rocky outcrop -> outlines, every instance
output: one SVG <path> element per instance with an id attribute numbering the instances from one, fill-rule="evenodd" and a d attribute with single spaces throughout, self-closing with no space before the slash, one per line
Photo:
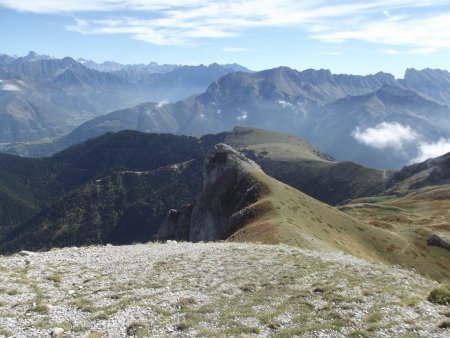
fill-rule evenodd
<path id="1" fill-rule="evenodd" d="M 264 187 L 254 176 L 263 172 L 257 164 L 226 144 L 218 144 L 206 158 L 204 166 L 204 187 L 193 207 L 186 207 L 179 211 L 171 210 L 166 220 L 162 225 L 156 237 L 159 240 L 175 239 L 180 240 L 188 240 L 194 242 L 220 240 L 225 239 L 257 217 L 260 211 L 252 206 L 264 192 Z"/>
<path id="2" fill-rule="evenodd" d="M 161 226 L 159 231 L 157 235 L 157 240 L 168 240 L 187 241 L 189 238 L 189 233 L 190 221 L 192 213 L 193 206 L 194 205 L 190 204 L 183 207 L 179 210 L 171 209 L 168 213 L 167 218 Z"/>
<path id="3" fill-rule="evenodd" d="M 437 234 L 432 234 L 427 241 L 427 244 L 430 246 L 436 246 L 450 251 L 450 240 L 446 238 L 441 235 Z"/>
<path id="4" fill-rule="evenodd" d="M 432 185 L 450 184 L 450 152 L 441 156 L 427 160 L 423 162 L 404 167 L 398 172 L 393 175 L 388 185 L 390 187 L 387 191 L 389 192 L 399 190 L 416 189 Z"/>

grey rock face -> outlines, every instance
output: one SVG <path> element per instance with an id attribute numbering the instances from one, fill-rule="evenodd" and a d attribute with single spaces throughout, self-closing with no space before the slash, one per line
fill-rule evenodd
<path id="1" fill-rule="evenodd" d="M 427 68 L 422 70 L 411 69 L 407 69 L 404 76 L 404 80 L 400 80 L 403 85 L 416 91 L 427 97 L 431 98 L 435 101 L 448 106 L 450 105 L 450 73 L 444 70 Z"/>
<path id="2" fill-rule="evenodd" d="M 168 216 L 164 222 L 161 226 L 156 237 L 159 240 L 169 240 L 186 241 L 189 239 L 189 235 L 190 221 L 192 213 L 193 206 L 194 205 L 190 204 L 183 207 L 179 210 L 172 209 L 168 212 Z"/>
<path id="3" fill-rule="evenodd" d="M 36 254 L 35 252 L 23 250 L 19 252 L 19 255 L 22 256 L 35 256 Z"/>
<path id="4" fill-rule="evenodd" d="M 247 223 L 257 215 L 248 206 L 256 202 L 261 194 L 262 186 L 253 178 L 252 173 L 263 172 L 257 164 L 226 144 L 218 144 L 205 160 L 204 169 L 204 187 L 195 205 L 184 207 L 181 211 L 171 210 L 167 218 L 156 237 L 160 240 L 174 239 L 179 240 L 188 240 L 192 242 L 220 240 L 225 239 Z"/>
<path id="5" fill-rule="evenodd" d="M 248 206 L 256 202 L 260 191 L 260 185 L 250 176 L 250 171 L 262 171 L 257 164 L 229 146 L 224 144 L 217 144 L 205 161 L 204 172 L 204 188 L 192 211 L 191 223 L 189 236 L 189 240 L 193 242 L 226 239 L 243 225 L 246 219 L 252 216 L 244 210 Z"/>
<path id="6" fill-rule="evenodd" d="M 436 246 L 450 251 L 450 240 L 449 240 L 438 234 L 432 234 L 428 240 L 427 239 L 427 244 L 430 246 Z"/>
<path id="7" fill-rule="evenodd" d="M 52 330 L 50 334 L 50 337 L 54 338 L 57 337 L 62 337 L 63 333 L 64 333 L 64 329 L 58 327 L 53 329 Z"/>

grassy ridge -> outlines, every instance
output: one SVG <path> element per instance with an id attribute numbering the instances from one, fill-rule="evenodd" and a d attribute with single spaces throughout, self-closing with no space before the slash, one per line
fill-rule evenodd
<path id="1" fill-rule="evenodd" d="M 267 243 L 285 243 L 305 248 L 322 251 L 343 251 L 372 261 L 383 262 L 390 261 L 389 247 L 395 244 L 405 246 L 406 242 L 401 236 L 386 230 L 369 225 L 307 195 L 264 174 L 254 172 L 254 176 L 256 180 L 266 187 L 268 192 L 255 204 L 254 209 L 260 208 L 264 211 L 248 225 L 240 230 L 231 237 L 233 240 L 248 241 L 259 241 Z"/>

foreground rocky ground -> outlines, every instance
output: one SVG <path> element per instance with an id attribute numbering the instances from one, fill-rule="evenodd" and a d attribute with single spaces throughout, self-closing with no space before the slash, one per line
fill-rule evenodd
<path id="1" fill-rule="evenodd" d="M 277 246 L 230 243 L 173 243 L 60 249 L 36 254 L 0 257 L 0 336 L 31 337 L 64 336 L 77 337 L 172 336 L 189 337 L 193 336 L 314 337 L 390 337 L 394 336 L 415 337 L 450 337 L 450 329 L 445 327 L 450 319 L 450 308 L 427 302 L 428 292 L 438 284 L 423 278 L 411 271 L 371 264 L 347 255 L 319 253 L 282 245 Z"/>

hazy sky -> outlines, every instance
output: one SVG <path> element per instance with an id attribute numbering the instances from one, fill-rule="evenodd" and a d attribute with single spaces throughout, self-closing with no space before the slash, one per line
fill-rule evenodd
<path id="1" fill-rule="evenodd" d="M 311 0 L 231 0 L 225 1 L 203 0 L 86 0 L 57 1 L 53 0 L 0 0 L 0 53 L 24 55 L 30 50 L 59 57 L 70 56 L 77 58 L 82 57 L 99 62 L 110 60 L 126 63 L 147 63 L 151 62 L 183 64 L 238 63 L 255 70 L 277 67 L 281 65 L 301 70 L 308 68 L 327 68 L 336 73 L 368 74 L 383 70 L 402 78 L 405 68 L 412 67 L 420 69 L 427 67 L 450 70 L 450 1 L 428 0 L 331 1 Z"/>

